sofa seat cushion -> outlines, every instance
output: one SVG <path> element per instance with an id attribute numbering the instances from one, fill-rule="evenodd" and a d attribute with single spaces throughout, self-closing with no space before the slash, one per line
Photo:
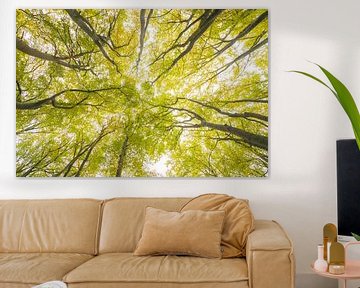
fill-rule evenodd
<path id="1" fill-rule="evenodd" d="M 37 284 L 54 280 L 61 280 L 63 276 L 78 266 L 92 258 L 93 256 L 85 254 L 59 253 L 0 253 L 0 283 Z"/>
<path id="2" fill-rule="evenodd" d="M 111 253 L 98 256 L 78 267 L 65 276 L 63 280 L 68 283 L 99 283 L 103 282 L 114 283 L 118 282 L 131 283 L 144 283 L 146 288 L 147 283 L 190 283 L 231 283 L 244 281 L 247 285 L 248 276 L 247 265 L 244 259 L 209 259 L 197 257 L 181 256 L 135 256 L 130 253 Z"/>
<path id="3" fill-rule="evenodd" d="M 129 282 L 125 283 L 115 282 L 109 283 L 111 282 L 83 283 L 74 283 L 68 284 L 68 288 L 128 288 L 249 288 L 247 281 L 243 281 L 239 282 L 208 282 L 186 283 L 172 283 L 168 282 L 156 283 L 143 282 L 141 283 Z M 3 287 L 5 288 L 19 288 L 21 287 Z M 1 285 L 0 283 L 0 288 L 3 288 Z"/>

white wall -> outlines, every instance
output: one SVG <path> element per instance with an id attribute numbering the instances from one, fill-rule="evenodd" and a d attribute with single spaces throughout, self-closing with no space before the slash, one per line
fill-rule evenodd
<path id="1" fill-rule="evenodd" d="M 2 0 L 0 12 L 0 30 L 1 40 L 0 67 L 1 71 L 0 84 L 0 198 L 52 198 L 85 197 L 104 198 L 118 196 L 192 196 L 208 192 L 226 193 L 251 200 L 252 207 L 257 218 L 266 218 L 278 220 L 286 228 L 294 242 L 297 261 L 298 287 L 330 287 L 320 283 L 321 279 L 311 274 L 309 265 L 316 255 L 316 246 L 321 240 L 322 226 L 328 222 L 336 222 L 336 184 L 335 139 L 353 137 L 349 123 L 335 99 L 325 89 L 305 78 L 285 71 L 292 69 L 300 69 L 315 72 L 315 68 L 305 60 L 311 60 L 322 64 L 344 81 L 359 101 L 360 89 L 360 37 L 359 33 L 360 21 L 360 0 L 295 0 L 237 0 L 175 0 L 171 1 L 141 0 L 31 0 Z M 81 7 L 136 8 L 158 7 L 201 8 L 235 8 L 250 7 L 269 8 L 270 12 L 271 45 L 270 50 L 271 99 L 270 112 L 271 116 L 270 137 L 270 176 L 266 179 L 86 179 L 15 179 L 15 9 L 20 7 L 57 8 Z"/>

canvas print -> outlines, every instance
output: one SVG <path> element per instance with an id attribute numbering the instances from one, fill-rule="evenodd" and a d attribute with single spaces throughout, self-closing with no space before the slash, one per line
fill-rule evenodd
<path id="1" fill-rule="evenodd" d="M 268 11 L 264 9 L 86 9 L 17 9 L 16 22 L 16 176 L 21 177 L 264 177 L 268 175 Z"/>

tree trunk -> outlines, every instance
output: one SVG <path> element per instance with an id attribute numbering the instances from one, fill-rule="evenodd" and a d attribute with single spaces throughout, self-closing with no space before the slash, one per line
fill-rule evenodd
<path id="1" fill-rule="evenodd" d="M 251 133 L 241 129 L 227 125 L 211 123 L 203 120 L 202 122 L 201 120 L 201 126 L 206 127 L 220 131 L 226 132 L 239 137 L 246 143 L 252 146 L 253 146 L 266 150 L 268 149 L 268 137 Z"/>
<path id="2" fill-rule="evenodd" d="M 146 31 L 150 21 L 150 18 L 153 12 L 153 9 L 150 9 L 148 15 L 146 19 L 145 20 L 146 13 L 146 9 L 141 9 L 140 14 L 140 22 L 141 26 L 139 40 L 139 49 L 138 58 L 136 62 L 136 69 L 138 70 L 141 59 L 142 54 L 144 46 Z"/>
<path id="3" fill-rule="evenodd" d="M 128 136 L 126 136 L 122 145 L 120 154 L 118 160 L 118 164 L 116 173 L 116 177 L 121 177 L 123 169 L 125 159 L 126 155 L 126 153 L 128 146 L 128 140 L 129 140 Z"/>

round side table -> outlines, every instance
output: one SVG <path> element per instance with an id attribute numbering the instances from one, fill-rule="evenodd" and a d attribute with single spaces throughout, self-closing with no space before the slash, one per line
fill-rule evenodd
<path id="1" fill-rule="evenodd" d="M 346 244 L 345 245 L 345 272 L 346 273 L 337 275 L 327 272 L 322 272 L 315 270 L 313 264 L 311 266 L 312 270 L 317 274 L 323 277 L 337 279 L 343 283 L 343 288 L 347 288 L 347 281 L 350 280 L 360 279 L 360 260 L 347 260 L 346 253 L 347 248 L 352 245 L 360 245 L 360 242 L 350 242 Z"/>

